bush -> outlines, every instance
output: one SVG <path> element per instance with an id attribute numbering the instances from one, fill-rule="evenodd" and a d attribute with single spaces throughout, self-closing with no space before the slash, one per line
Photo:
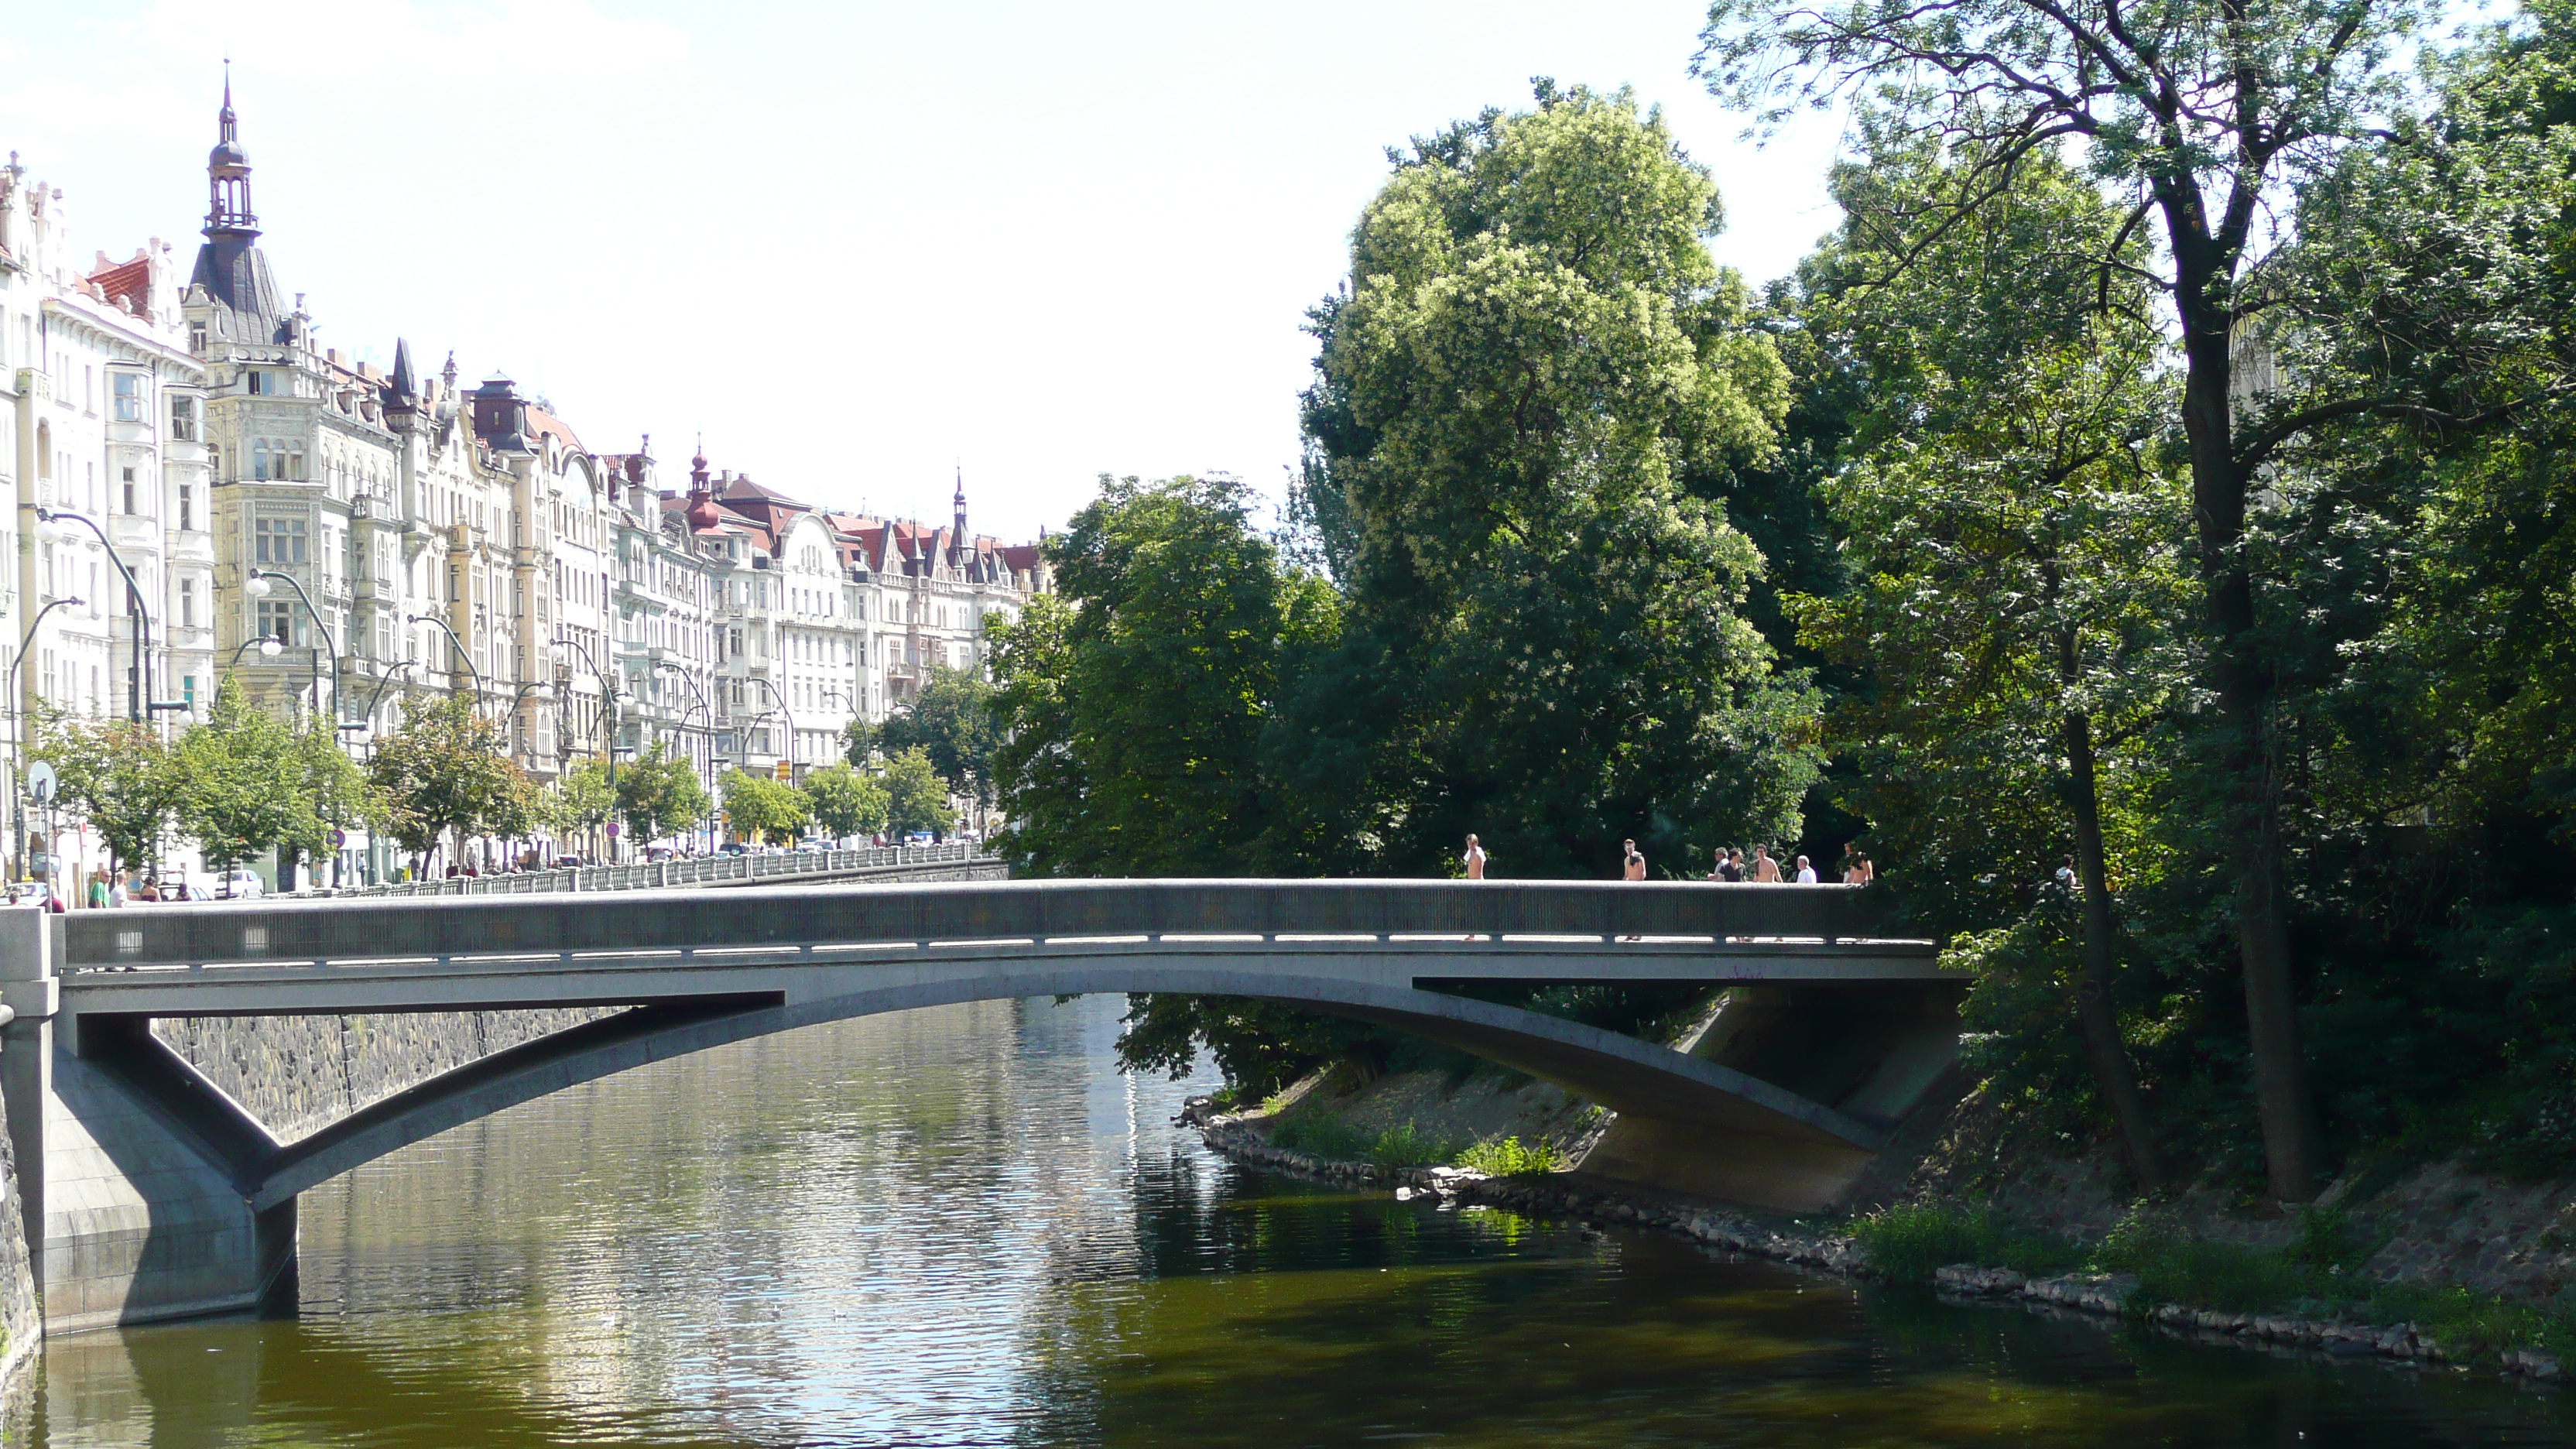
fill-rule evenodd
<path id="1" fill-rule="evenodd" d="M 1852 1235 L 1864 1246 L 1872 1269 L 1899 1281 L 1930 1282 L 1939 1267 L 1960 1263 L 2006 1266 L 2033 1275 L 2057 1274 L 2078 1265 L 2081 1256 L 2071 1247 L 2040 1235 L 2012 1228 L 1990 1213 L 1937 1206 L 1902 1206 L 1885 1209 L 1855 1222 Z"/>
<path id="2" fill-rule="evenodd" d="M 1382 1133 L 1368 1149 L 1367 1158 L 1378 1167 L 1394 1169 L 1448 1161 L 1460 1150 L 1454 1141 L 1429 1137 L 1419 1132 L 1414 1122 L 1408 1120 L 1405 1124 Z"/>
<path id="3" fill-rule="evenodd" d="M 1538 1176 L 1562 1170 L 1567 1164 L 1554 1146 L 1543 1141 L 1525 1146 L 1516 1135 L 1497 1139 L 1484 1139 L 1456 1154 L 1455 1165 L 1498 1177 Z"/>
<path id="4" fill-rule="evenodd" d="M 1319 1111 L 1292 1117 L 1279 1123 L 1268 1135 L 1273 1146 L 1334 1160 L 1353 1160 L 1368 1154 L 1371 1142 L 1339 1118 Z"/>

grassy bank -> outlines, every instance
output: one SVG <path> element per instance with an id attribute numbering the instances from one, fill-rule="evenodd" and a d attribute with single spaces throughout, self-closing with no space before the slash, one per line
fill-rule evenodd
<path id="1" fill-rule="evenodd" d="M 1897 1281 L 1929 1283 L 1940 1268 L 1955 1264 L 2011 1269 L 2035 1278 L 2078 1272 L 2122 1274 L 2138 1280 L 2131 1307 L 2141 1313 L 2168 1304 L 2219 1312 L 2392 1326 L 2406 1323 L 2441 1343 L 2454 1358 L 2492 1358 L 2512 1349 L 2537 1348 L 2562 1356 L 2576 1354 L 2576 1315 L 2458 1287 L 2374 1282 L 2356 1272 L 2381 1243 L 2331 1208 L 2302 1213 L 2296 1237 L 2288 1247 L 2270 1251 L 2200 1239 L 2145 1212 L 2135 1213 L 2102 1239 L 2086 1245 L 2014 1225 L 1990 1213 L 1937 1204 L 1894 1207 L 1856 1220 L 1847 1229 L 1867 1252 L 1871 1270 Z"/>

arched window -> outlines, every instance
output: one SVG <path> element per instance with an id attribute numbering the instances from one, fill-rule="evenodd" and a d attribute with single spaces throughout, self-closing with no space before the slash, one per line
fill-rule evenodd
<path id="1" fill-rule="evenodd" d="M 303 481 L 306 477 L 304 452 L 301 443 L 291 443 L 287 449 L 287 465 L 284 476 L 290 480 Z"/>
<path id="2" fill-rule="evenodd" d="M 269 445 L 267 439 L 256 440 L 253 451 L 253 481 L 267 481 L 271 476 L 271 458 Z"/>

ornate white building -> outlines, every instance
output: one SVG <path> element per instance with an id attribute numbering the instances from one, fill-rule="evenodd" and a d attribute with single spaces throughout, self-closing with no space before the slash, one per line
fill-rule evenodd
<path id="1" fill-rule="evenodd" d="M 184 285 L 157 239 L 126 262 L 72 265 L 59 193 L 0 168 L 0 466 L 20 503 L 9 536 L 19 567 L 0 581 L 0 624 L 30 644 L 18 659 L 11 746 L 38 707 L 183 722 L 201 717 L 219 676 L 236 677 L 269 708 L 317 711 L 362 758 L 421 698 L 468 690 L 507 728 L 514 758 L 542 781 L 582 760 L 670 745 L 713 777 L 725 766 L 798 773 L 840 758 L 851 720 L 881 721 L 917 694 L 935 667 L 980 668 L 989 617 L 1010 618 L 1051 582 L 1039 548 L 969 534 L 962 478 L 947 526 L 830 512 L 693 459 L 686 489 L 661 487 L 648 440 L 633 453 L 594 454 L 549 405 L 500 372 L 463 387 L 453 358 L 424 376 L 401 339 L 386 370 L 322 346 L 302 295 L 282 292 L 260 244 L 248 159 L 227 83 L 209 168 L 204 238 Z M 388 867 L 390 851 L 357 838 L 336 864 L 343 877 Z M 105 544 L 136 580 L 130 604 Z M 39 528 L 39 508 L 68 516 Z"/>

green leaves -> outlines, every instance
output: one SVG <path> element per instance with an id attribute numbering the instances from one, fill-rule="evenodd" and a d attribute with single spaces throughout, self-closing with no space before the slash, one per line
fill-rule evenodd
<path id="1" fill-rule="evenodd" d="M 513 836 L 527 833 L 535 819 L 535 790 L 524 774 L 505 754 L 506 740 L 500 725 L 482 716 L 469 696 L 454 694 L 410 714 L 401 730 L 378 745 L 367 773 L 385 800 L 387 827 L 405 850 L 424 856 L 452 831 L 459 841 L 479 833 Z"/>
<path id="2" fill-rule="evenodd" d="M 989 804 L 992 798 L 992 758 L 997 736 L 993 712 L 994 686 L 978 671 L 932 665 L 929 678 L 915 698 L 885 721 L 874 744 L 890 755 L 915 747 L 925 751 L 938 774 L 972 792 L 976 799 Z M 852 721 L 852 728 L 865 728 L 861 722 Z M 865 758 L 864 741 L 858 758 Z"/>
<path id="3" fill-rule="evenodd" d="M 1337 834 L 1366 841 L 1377 865 L 1424 870 L 1472 829 L 1486 836 L 1502 873 L 1586 873 L 1609 866 L 1622 836 L 1635 835 L 1667 854 L 1749 834 L 1796 835 L 1798 800 L 1813 777 L 1812 700 L 1801 681 L 1774 678 L 1770 647 L 1739 613 L 1761 556 L 1683 477 L 1767 458 L 1788 403 L 1787 374 L 1770 339 L 1752 328 L 1741 284 L 1714 269 L 1701 242 L 1718 218 L 1713 183 L 1628 96 L 1544 88 L 1537 112 L 1486 116 L 1414 146 L 1354 233 L 1352 291 L 1317 308 L 1318 378 L 1305 403 L 1310 456 L 1303 512 L 1334 527 L 1324 540 L 1344 593 L 1347 632 L 1319 678 L 1300 681 L 1287 731 L 1342 776 L 1295 775 L 1307 797 L 1339 803 Z M 1368 675 L 1400 679 L 1400 698 L 1378 692 Z"/>
<path id="4" fill-rule="evenodd" d="M 815 822 L 834 839 L 871 834 L 888 826 L 890 801 L 887 788 L 847 764 L 836 764 L 811 770 L 802 785 Z"/>
<path id="5" fill-rule="evenodd" d="M 811 813 L 808 799 L 793 784 L 735 769 L 725 774 L 719 786 L 728 827 L 738 835 L 790 844 L 802 830 Z"/>
<path id="6" fill-rule="evenodd" d="M 669 752 L 666 743 L 657 741 L 648 752 L 618 769 L 615 796 L 616 810 L 631 840 L 640 845 L 668 835 L 694 828 L 710 814 L 714 804 L 689 759 Z"/>

